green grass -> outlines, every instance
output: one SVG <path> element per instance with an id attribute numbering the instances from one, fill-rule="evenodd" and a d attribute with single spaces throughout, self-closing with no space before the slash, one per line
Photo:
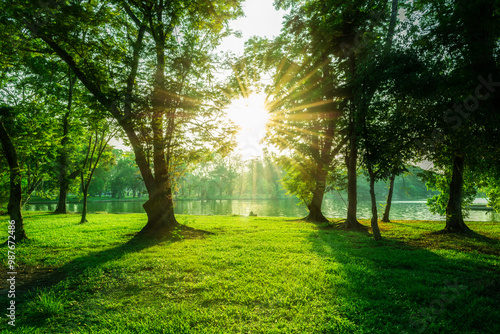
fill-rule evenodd
<path id="1" fill-rule="evenodd" d="M 213 216 L 178 216 L 180 223 L 213 233 L 177 233 L 174 240 L 138 241 L 132 237 L 146 222 L 144 214 L 90 214 L 88 224 L 78 225 L 78 216 L 26 213 L 25 222 L 29 240 L 16 248 L 18 268 L 16 306 L 16 328 L 10 328 L 4 315 L 0 327 L 6 333 L 320 333 L 500 333 L 500 224 L 482 222 L 467 223 L 476 233 L 468 236 L 435 233 L 444 227 L 442 222 L 396 221 L 381 225 L 384 240 L 376 243 L 370 235 L 345 231 L 284 218 Z M 7 231 L 7 216 L 2 216 L 1 230 Z M 7 298 L 2 297 L 0 306 L 5 310 Z M 6 254 L 6 245 L 0 251 Z M 2 288 L 6 287 L 3 275 Z"/>

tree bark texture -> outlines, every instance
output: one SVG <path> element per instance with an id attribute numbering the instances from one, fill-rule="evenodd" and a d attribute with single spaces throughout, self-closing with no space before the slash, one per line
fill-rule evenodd
<path id="1" fill-rule="evenodd" d="M 390 177 L 390 183 L 389 188 L 386 205 L 385 208 L 382 220 L 382 222 L 390 222 L 390 217 L 389 219 L 392 201 L 394 186 L 395 179 L 396 175 L 395 173 L 392 173 Z"/>
<path id="2" fill-rule="evenodd" d="M 15 222 L 14 224 L 15 228 L 14 233 L 15 241 L 18 242 L 28 238 L 27 237 L 24 227 L 24 223 L 21 211 L 22 193 L 21 181 L 22 179 L 16 150 L 3 124 L 0 121 L 0 139 L 5 157 L 9 165 L 10 177 L 10 193 L 8 207 L 8 213 L 10 217 L 10 220 Z"/>
<path id="3" fill-rule="evenodd" d="M 67 212 L 66 206 L 67 198 L 68 190 L 69 192 L 70 181 L 68 177 L 68 154 L 67 149 L 69 128 L 68 123 L 69 115 L 68 111 L 63 117 L 63 137 L 61 141 L 61 145 L 57 162 L 58 172 L 59 191 L 58 202 L 56 209 L 54 212 L 56 214 L 66 214 Z"/>
<path id="4" fill-rule="evenodd" d="M 446 210 L 446 223 L 445 230 L 451 232 L 463 232 L 469 230 L 463 219 L 462 212 L 463 186 L 464 181 L 463 177 L 464 167 L 464 157 L 460 155 L 454 155 L 452 177 L 449 189 L 450 192 Z"/>
<path id="5" fill-rule="evenodd" d="M 378 220 L 377 207 L 375 191 L 375 177 L 372 169 L 370 165 L 369 165 L 368 169 L 370 180 L 369 182 L 370 186 L 371 206 L 372 214 L 371 223 L 372 231 L 374 238 L 374 239 L 378 241 L 382 239 L 380 231 L 378 224 Z"/>
<path id="6" fill-rule="evenodd" d="M 81 217 L 80 224 L 87 222 L 86 216 L 87 214 L 88 196 L 88 189 L 84 189 L 83 192 L 83 204 L 82 213 Z"/>
<path id="7" fill-rule="evenodd" d="M 357 159 L 358 155 L 357 144 L 357 136 L 353 133 L 350 138 L 349 145 L 349 152 L 346 161 L 347 163 L 348 181 L 347 185 L 348 199 L 347 218 L 343 227 L 347 230 L 359 230 L 364 229 L 364 226 L 357 221 Z"/>
<path id="8" fill-rule="evenodd" d="M 317 177 L 315 189 L 313 191 L 313 195 L 312 200 L 309 206 L 308 205 L 309 213 L 305 218 L 306 221 L 315 222 L 328 222 L 328 220 L 322 213 L 322 205 L 325 191 L 326 187 L 326 177 L 325 172 L 320 170 Z"/>

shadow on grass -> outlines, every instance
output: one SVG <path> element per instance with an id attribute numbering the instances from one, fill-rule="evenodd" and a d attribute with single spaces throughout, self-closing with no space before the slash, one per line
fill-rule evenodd
<path id="1" fill-rule="evenodd" d="M 149 238 L 137 233 L 127 234 L 132 238 L 125 243 L 115 247 L 91 253 L 85 256 L 77 258 L 67 263 L 60 267 L 25 267 L 19 266 L 17 270 L 18 274 L 16 277 L 17 284 L 16 289 L 19 293 L 16 294 L 16 308 L 23 310 L 26 305 L 30 305 L 39 297 L 42 290 L 44 297 L 49 296 L 54 293 L 54 289 L 60 282 L 67 282 L 63 290 L 72 290 L 79 291 L 86 283 L 87 278 L 85 273 L 92 269 L 98 268 L 108 262 L 118 260 L 130 253 L 137 253 L 152 247 L 163 244 L 167 246 L 175 242 L 186 239 L 198 239 L 214 233 L 189 227 L 185 225 L 181 225 L 179 229 L 175 231 L 170 235 L 164 238 Z M 29 317 L 23 317 L 23 325 L 39 327 L 44 326 L 45 320 L 49 317 L 44 313 L 29 307 L 23 311 L 28 311 Z M 6 293 L 8 289 L 3 289 L 2 292 Z"/>
<path id="2" fill-rule="evenodd" d="M 377 242 L 365 233 L 352 233 L 321 226 L 309 236 L 313 250 L 324 259 L 326 273 L 329 277 L 332 304 L 342 316 L 326 319 L 323 333 L 347 333 L 351 332 L 392 333 L 497 333 L 500 329 L 500 270 L 485 259 L 463 256 L 458 250 L 456 255 L 448 256 L 401 240 L 387 239 Z M 497 241 L 476 233 L 466 237 L 488 244 L 492 247 L 498 246 Z M 352 325 L 347 329 L 341 327 L 344 322 Z"/>

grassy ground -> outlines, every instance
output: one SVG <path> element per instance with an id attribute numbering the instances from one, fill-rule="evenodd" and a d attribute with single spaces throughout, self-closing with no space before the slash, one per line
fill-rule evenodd
<path id="1" fill-rule="evenodd" d="M 500 225 L 486 222 L 468 223 L 476 233 L 470 236 L 439 234 L 443 222 L 396 221 L 381 225 L 384 241 L 376 242 L 367 234 L 341 231 L 334 228 L 280 218 L 205 216 L 179 216 L 179 221 L 199 230 L 176 233 L 174 240 L 139 241 L 132 236 L 145 224 L 145 214 L 89 214 L 89 223 L 80 226 L 76 215 L 57 216 L 45 213 L 26 213 L 26 229 L 31 240 L 16 247 L 16 260 L 19 266 L 16 281 L 16 328 L 9 326 L 5 315 L 7 304 L 6 292 L 2 289 L 0 331 L 9 333 L 335 333 L 500 333 Z M 7 216 L 2 216 L 0 228 L 7 235 Z M 6 289 L 6 269 L 2 271 L 1 288 Z M 6 245 L 0 251 L 7 254 Z"/>

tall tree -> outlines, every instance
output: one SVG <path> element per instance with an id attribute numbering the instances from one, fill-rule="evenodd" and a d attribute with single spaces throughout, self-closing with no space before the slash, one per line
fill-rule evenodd
<path id="1" fill-rule="evenodd" d="M 240 14 L 239 1 L 229 1 L 224 3 L 202 0 L 165 2 L 161 0 L 144 2 L 132 1 L 103 1 L 83 3 L 71 2 L 55 2 L 47 6 L 23 2 L 11 8 L 4 8 L 28 28 L 30 36 L 43 40 L 71 69 L 85 87 L 118 122 L 134 151 L 136 160 L 150 198 L 144 205 L 148 220 L 141 233 L 160 237 L 177 226 L 173 208 L 171 170 L 175 152 L 180 146 L 185 149 L 198 150 L 208 147 L 206 143 L 197 142 L 197 137 L 186 133 L 202 135 L 205 140 L 211 138 L 214 146 L 218 143 L 225 144 L 223 132 L 213 132 L 218 128 L 214 120 L 214 115 L 225 101 L 219 100 L 211 105 L 201 103 L 207 94 L 199 88 L 204 86 L 215 87 L 209 82 L 214 79 L 210 74 L 210 52 L 224 34 L 218 34 L 224 29 L 224 22 Z"/>
<path id="2" fill-rule="evenodd" d="M 359 138 L 364 122 L 364 118 L 376 88 L 372 87 L 367 91 L 359 85 L 358 77 L 362 74 L 363 62 L 372 57 L 370 46 L 385 33 L 386 50 L 390 49 L 395 28 L 397 9 L 397 1 L 388 2 L 366 1 L 306 1 L 297 6 L 294 1 L 278 1 L 278 6 L 291 9 L 286 28 L 295 38 L 294 43 L 298 59 L 312 61 L 308 68 L 302 64 L 294 64 L 298 71 L 306 71 L 307 75 L 298 76 L 299 80 L 293 82 L 300 83 L 300 87 L 308 96 L 318 94 L 320 98 L 314 101 L 317 105 L 322 101 L 326 105 L 322 107 L 334 111 L 335 116 L 325 123 L 327 148 L 332 147 L 328 142 L 337 137 L 335 141 L 339 150 L 346 140 L 345 158 L 347 170 L 348 209 L 346 221 L 344 225 L 346 229 L 359 229 L 363 228 L 356 219 L 357 203 L 357 167 L 359 151 Z M 296 74 L 284 62 L 279 69 L 292 76 Z M 389 26 L 387 34 L 380 28 L 389 20 Z M 322 73 L 323 80 L 319 81 L 313 75 L 318 72 Z M 301 105 L 305 106 L 313 101 L 309 100 Z M 314 119 L 322 119 L 318 114 Z M 313 109 L 309 106 L 303 110 Z M 341 115 L 341 123 L 337 122 Z M 322 164 L 320 158 L 318 166 Z"/>
<path id="3" fill-rule="evenodd" d="M 306 205 L 309 211 L 306 220 L 321 222 L 327 221 L 321 210 L 324 196 L 329 182 L 334 180 L 332 171 L 338 167 L 338 154 L 345 144 L 339 131 L 338 122 L 343 104 L 342 100 L 335 96 L 333 88 L 338 80 L 333 73 L 331 50 L 323 33 L 314 34 L 319 24 L 308 16 L 309 9 L 305 6 L 298 8 L 294 7 L 285 24 L 286 29 L 279 38 L 267 47 L 272 58 L 279 62 L 274 74 L 272 86 L 267 89 L 272 102 L 268 104 L 272 114 L 269 141 L 285 153 L 279 160 L 287 172 L 283 185 L 292 193 L 296 194 Z"/>
<path id="4" fill-rule="evenodd" d="M 72 157 L 72 152 L 77 152 L 75 145 L 71 140 L 71 121 L 74 111 L 74 94 L 76 77 L 72 75 L 71 70 L 69 70 L 67 81 L 67 103 L 66 110 L 61 118 L 62 128 L 62 134 L 58 151 L 58 156 L 56 162 L 56 168 L 57 179 L 59 187 L 58 202 L 54 213 L 59 214 L 66 214 L 67 212 L 66 206 L 67 198 L 71 183 L 80 173 L 80 169 L 74 164 L 71 163 Z"/>
<path id="5" fill-rule="evenodd" d="M 113 137 L 115 132 L 111 130 L 109 125 L 105 122 L 95 122 L 93 125 L 93 130 L 89 136 L 86 154 L 82 165 L 80 174 L 81 184 L 81 188 L 83 195 L 83 205 L 81 219 L 80 223 L 84 223 L 87 222 L 86 215 L 87 217 L 87 205 L 90 186 L 95 172 L 101 161 L 101 159 L 109 142 Z"/>
<path id="6" fill-rule="evenodd" d="M 500 35 L 500 26 L 498 18 L 499 8 L 499 1 L 487 0 L 472 2 L 457 0 L 448 2 L 438 2 L 422 1 L 416 2 L 415 8 L 420 12 L 425 10 L 433 14 L 426 17 L 422 22 L 422 31 L 418 41 L 423 53 L 430 53 L 431 48 L 441 50 L 438 59 L 432 59 L 436 63 L 446 63 L 447 69 L 441 74 L 442 88 L 435 100 L 440 100 L 442 108 L 440 124 L 443 134 L 442 138 L 432 141 L 428 148 L 428 155 L 437 166 L 446 171 L 451 171 L 448 192 L 448 202 L 446 206 L 446 220 L 445 231 L 458 232 L 469 230 L 463 219 L 462 210 L 464 199 L 464 177 L 467 169 L 473 169 L 477 179 L 482 172 L 474 167 L 483 165 L 477 161 L 489 161 L 494 163 L 496 155 L 491 152 L 497 152 L 500 145 L 498 134 L 500 123 L 497 115 L 500 97 L 496 88 L 500 74 L 496 49 Z"/>

